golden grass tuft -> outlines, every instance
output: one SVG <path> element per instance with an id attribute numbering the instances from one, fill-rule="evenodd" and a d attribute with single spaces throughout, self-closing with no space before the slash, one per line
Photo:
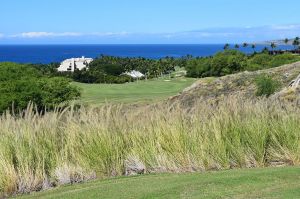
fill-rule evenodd
<path id="1" fill-rule="evenodd" d="M 96 178 L 102 178 L 130 174 L 137 169 L 141 171 L 136 173 L 181 172 L 187 172 L 239 168 L 291 165 L 299 165 L 300 155 L 300 109 L 292 104 L 283 104 L 275 100 L 262 99 L 255 101 L 241 99 L 237 97 L 230 97 L 216 105 L 209 105 L 204 101 L 199 100 L 193 108 L 185 109 L 176 104 L 166 104 L 148 107 L 131 108 L 114 105 L 105 105 L 98 108 L 79 108 L 69 107 L 62 111 L 47 112 L 42 115 L 35 112 L 31 104 L 23 114 L 17 115 L 6 113 L 0 117 L 0 196 L 37 191 L 62 184 L 80 182 Z"/>

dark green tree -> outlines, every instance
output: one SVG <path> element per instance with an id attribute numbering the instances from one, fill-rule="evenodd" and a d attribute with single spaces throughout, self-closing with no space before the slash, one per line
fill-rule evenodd
<path id="1" fill-rule="evenodd" d="M 273 41 L 270 46 L 271 46 L 272 50 L 272 51 L 277 47 L 275 43 Z"/>
<path id="2" fill-rule="evenodd" d="M 246 43 L 243 43 L 243 47 L 245 48 L 248 47 L 248 43 L 244 42 Z"/>
<path id="3" fill-rule="evenodd" d="M 287 37 L 284 41 L 285 44 L 287 45 L 289 43 L 289 39 Z"/>
<path id="4" fill-rule="evenodd" d="M 223 48 L 224 50 L 228 50 L 230 46 L 230 44 L 226 43 Z"/>
<path id="5" fill-rule="evenodd" d="M 251 47 L 255 53 L 256 44 L 252 44 Z"/>
<path id="6" fill-rule="evenodd" d="M 293 42 L 294 49 L 298 49 L 296 48 L 298 47 L 300 43 L 299 38 L 296 37 Z"/>

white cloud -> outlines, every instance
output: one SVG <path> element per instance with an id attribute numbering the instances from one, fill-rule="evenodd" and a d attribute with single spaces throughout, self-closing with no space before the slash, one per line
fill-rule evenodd
<path id="1" fill-rule="evenodd" d="M 3 38 L 4 36 L 4 34 L 0 33 L 0 38 Z"/>
<path id="2" fill-rule="evenodd" d="M 22 32 L 24 33 L 14 34 L 16 35 L 11 35 L 11 37 L 28 38 L 34 38 L 51 37 L 59 37 L 76 36 L 82 36 L 82 34 L 81 33 L 71 32 L 56 33 L 52 32 Z"/>
<path id="3" fill-rule="evenodd" d="M 89 33 L 85 35 L 96 36 L 102 37 L 111 36 L 125 36 L 130 34 L 129 32 L 124 31 L 120 32 L 99 32 Z"/>
<path id="4" fill-rule="evenodd" d="M 64 32 L 60 33 L 56 32 L 25 32 L 12 35 L 10 35 L 10 37 L 17 38 L 34 38 L 59 37 L 72 37 L 87 36 L 106 37 L 112 37 L 125 36 L 131 34 L 123 30 L 123 32 L 98 32 L 88 33 L 70 32 Z"/>
<path id="5" fill-rule="evenodd" d="M 300 29 L 300 25 L 298 24 L 293 24 L 289 25 L 275 25 L 271 26 L 272 29 L 277 30 L 286 30 L 284 31 L 293 30 L 298 30 Z"/>
<path id="6" fill-rule="evenodd" d="M 16 35 L 16 37 L 20 36 L 18 37 L 29 38 L 44 37 L 53 36 L 53 33 L 43 32 L 24 32 L 26 33 L 22 33 L 18 35 Z"/>

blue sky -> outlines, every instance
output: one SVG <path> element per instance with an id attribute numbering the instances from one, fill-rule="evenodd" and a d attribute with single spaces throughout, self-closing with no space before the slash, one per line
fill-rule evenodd
<path id="1" fill-rule="evenodd" d="M 0 21 L 0 44 L 37 44 L 78 43 L 113 44 L 180 43 L 216 43 L 256 42 L 268 40 L 299 36 L 300 34 L 299 0 L 287 0 L 283 1 L 271 0 L 23 0 L 3 0 L 1 4 Z"/>

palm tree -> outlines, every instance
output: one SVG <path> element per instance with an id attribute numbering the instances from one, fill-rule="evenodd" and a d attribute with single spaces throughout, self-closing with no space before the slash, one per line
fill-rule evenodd
<path id="1" fill-rule="evenodd" d="M 272 51 L 277 47 L 275 43 L 273 41 L 271 44 Z"/>
<path id="2" fill-rule="evenodd" d="M 248 47 L 248 43 L 243 43 L 243 47 L 246 48 L 244 47 Z"/>
<path id="3" fill-rule="evenodd" d="M 223 48 L 225 50 L 229 49 L 230 45 L 227 43 L 226 43 Z"/>
<path id="4" fill-rule="evenodd" d="M 285 44 L 287 45 L 289 41 L 289 39 L 287 37 L 284 41 Z"/>
<path id="5" fill-rule="evenodd" d="M 256 44 L 252 44 L 251 47 L 254 51 L 255 53 Z"/>
<path id="6" fill-rule="evenodd" d="M 297 36 L 293 42 L 294 49 L 298 48 L 296 47 L 299 46 L 299 42 L 300 44 L 299 39 L 299 37 L 297 40 Z"/>
<path id="7" fill-rule="evenodd" d="M 237 49 L 238 49 L 240 48 L 239 44 L 235 44 L 235 46 L 233 46 Z"/>

